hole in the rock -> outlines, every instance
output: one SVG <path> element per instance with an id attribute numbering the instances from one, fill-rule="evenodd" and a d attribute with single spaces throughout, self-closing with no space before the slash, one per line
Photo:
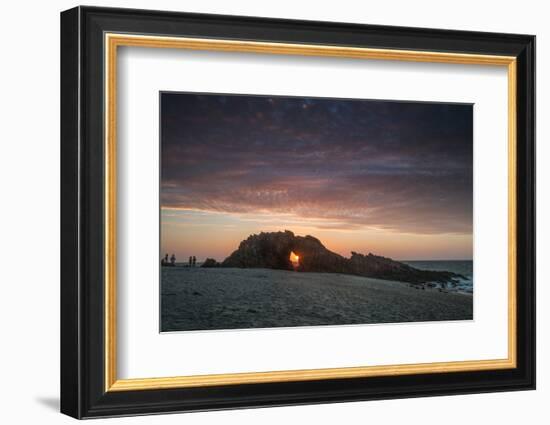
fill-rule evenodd
<path id="1" fill-rule="evenodd" d="M 292 265 L 294 269 L 298 268 L 300 264 L 299 261 L 300 261 L 300 257 L 293 252 L 291 250 L 289 258 Z"/>

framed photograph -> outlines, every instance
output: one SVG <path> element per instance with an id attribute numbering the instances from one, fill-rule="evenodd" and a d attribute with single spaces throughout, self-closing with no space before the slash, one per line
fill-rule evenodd
<path id="1" fill-rule="evenodd" d="M 80 418 L 535 389 L 535 203 L 534 162 L 535 36 L 119 9 L 79 7 L 61 13 L 61 190 L 62 194 L 61 365 L 61 412 Z"/>

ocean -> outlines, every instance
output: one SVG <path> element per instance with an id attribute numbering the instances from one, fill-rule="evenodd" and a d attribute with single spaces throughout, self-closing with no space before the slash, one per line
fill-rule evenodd
<path id="1" fill-rule="evenodd" d="M 466 279 L 459 279 L 456 284 L 446 284 L 444 288 L 449 291 L 473 294 L 473 260 L 432 260 L 428 261 L 420 260 L 417 261 L 402 261 L 402 262 L 419 269 L 439 271 L 449 271 L 463 275 Z M 438 286 L 442 287 L 440 283 Z"/>

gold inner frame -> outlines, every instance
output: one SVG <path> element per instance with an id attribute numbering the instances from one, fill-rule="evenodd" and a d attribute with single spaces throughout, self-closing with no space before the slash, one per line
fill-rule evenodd
<path id="1" fill-rule="evenodd" d="M 365 48 L 299 44 L 153 36 L 106 33 L 104 41 L 105 53 L 105 228 L 105 391 L 119 391 L 226 385 L 380 376 L 491 370 L 515 368 L 517 364 L 516 353 L 516 255 L 517 251 L 516 236 L 516 136 L 516 57 L 505 56 Z M 402 61 L 501 66 L 507 67 L 508 77 L 508 356 L 504 359 L 371 366 L 223 374 L 121 379 L 117 379 L 116 268 L 117 261 L 116 250 L 116 183 L 117 50 L 119 46 L 240 52 L 272 54 L 316 56 Z"/>

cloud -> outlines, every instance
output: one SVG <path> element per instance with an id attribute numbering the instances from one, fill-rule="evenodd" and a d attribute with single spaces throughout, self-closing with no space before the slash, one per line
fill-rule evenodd
<path id="1" fill-rule="evenodd" d="M 179 94 L 162 94 L 162 172 L 161 203 L 165 208 L 198 210 L 234 214 L 263 214 L 286 215 L 295 219 L 315 222 L 320 228 L 351 229 L 370 227 L 401 232 L 428 234 L 451 233 L 467 234 L 472 232 L 472 107 L 468 105 L 264 97 Z"/>

